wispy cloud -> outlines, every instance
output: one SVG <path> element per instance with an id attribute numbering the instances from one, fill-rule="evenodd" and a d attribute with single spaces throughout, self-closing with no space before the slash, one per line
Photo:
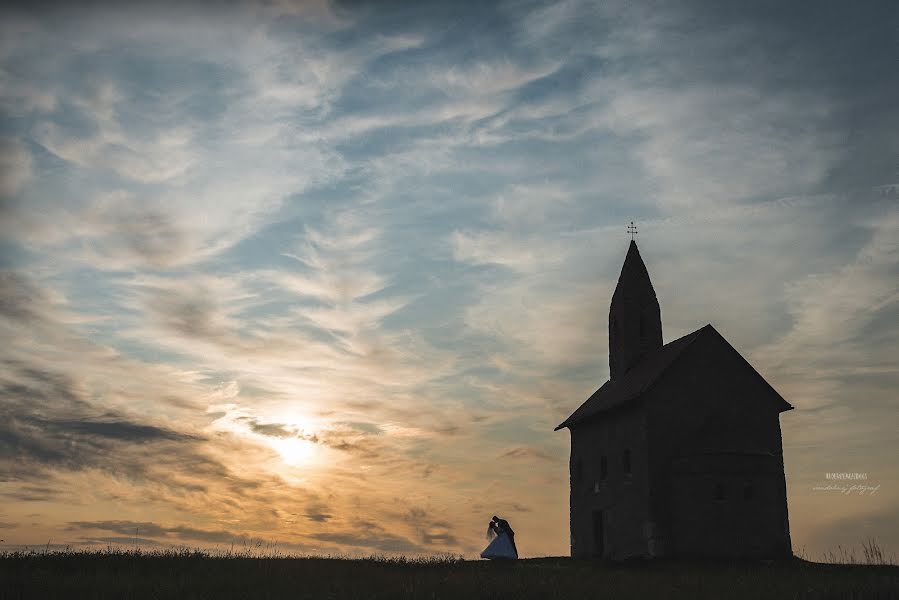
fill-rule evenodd
<path id="1" fill-rule="evenodd" d="M 897 173 L 895 48 L 887 14 L 823 5 L 814 14 L 786 5 L 773 10 L 568 1 L 530 6 L 421 3 L 388 7 L 326 2 L 242 3 L 210 15 L 199 3 L 158 8 L 4 9 L 0 27 L 0 234 L 0 395 L 0 460 L 8 477 L 4 522 L 22 523 L 3 536 L 17 544 L 57 531 L 79 543 L 230 543 L 231 539 L 273 540 L 302 552 L 478 552 L 485 519 L 498 512 L 512 516 L 527 554 L 563 554 L 567 548 L 567 440 L 551 428 L 607 378 L 607 307 L 626 246 L 624 225 L 632 219 L 662 307 L 666 341 L 712 321 L 798 409 L 783 420 L 796 545 L 823 543 L 862 518 L 888 515 L 899 499 L 885 492 L 875 507 L 818 509 L 805 483 L 819 472 L 845 469 L 890 473 L 888 417 L 899 374 L 888 360 L 897 340 Z M 40 522 L 26 518 L 40 504 Z"/>

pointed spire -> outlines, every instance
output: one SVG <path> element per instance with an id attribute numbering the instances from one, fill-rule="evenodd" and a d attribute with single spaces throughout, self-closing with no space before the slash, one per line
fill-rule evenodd
<path id="1" fill-rule="evenodd" d="M 610 375 L 612 379 L 624 374 L 645 356 L 662 346 L 662 336 L 660 307 L 646 267 L 639 252 L 636 242 L 631 240 L 611 303 L 609 317 L 609 347 Z"/>
<path id="2" fill-rule="evenodd" d="M 636 294 L 648 294 L 655 300 L 655 292 L 653 287 L 646 267 L 641 256 L 637 245 L 635 241 L 631 240 L 613 297 L 613 303 L 615 296 L 622 294 L 628 296 Z"/>

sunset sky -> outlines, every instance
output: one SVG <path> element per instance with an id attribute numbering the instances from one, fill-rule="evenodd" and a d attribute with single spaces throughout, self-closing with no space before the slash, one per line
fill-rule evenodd
<path id="1" fill-rule="evenodd" d="M 522 556 L 568 554 L 568 432 L 552 430 L 608 378 L 607 309 L 628 244 L 631 219 L 661 305 L 665 343 L 711 322 L 796 409 L 781 416 L 793 548 L 811 556 L 872 537 L 899 553 L 899 205 L 899 13 L 894 2 L 476 3 L 333 3 L 320 2 L 174 3 L 141 10 L 116 3 L 0 9 L 0 540 L 0 550 L 32 545 L 244 547 L 262 542 L 295 553 L 479 553 L 492 514 L 511 521 Z M 831 472 L 863 472 L 876 493 L 847 495 L 815 489 Z"/>

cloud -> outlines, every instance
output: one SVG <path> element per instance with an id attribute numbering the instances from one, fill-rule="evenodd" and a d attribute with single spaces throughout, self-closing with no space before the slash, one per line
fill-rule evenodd
<path id="1" fill-rule="evenodd" d="M 504 458 L 521 459 L 532 461 L 533 459 L 551 462 L 559 462 L 559 458 L 548 454 L 538 449 L 530 447 L 515 447 L 504 452 L 499 456 L 500 460 Z"/>
<path id="2" fill-rule="evenodd" d="M 305 515 L 306 518 L 314 522 L 321 523 L 327 522 L 334 517 L 333 513 L 328 511 L 326 507 L 322 506 L 315 506 L 307 508 Z"/>
<path id="3" fill-rule="evenodd" d="M 667 341 L 711 320 L 797 408 L 783 422 L 790 491 L 802 506 L 801 474 L 830 470 L 843 453 L 880 469 L 896 373 L 887 359 L 896 343 L 895 285 L 896 85 L 890 18 L 824 4 L 812 15 L 792 7 L 651 6 L 569 1 L 535 6 L 422 4 L 391 7 L 327 2 L 240 4 L 209 15 L 197 4 L 157 9 L 95 7 L 76 12 L 4 9 L 0 47 L 0 108 L 9 118 L 2 145 L 0 316 L 3 417 L 0 436 L 10 520 L 52 528 L 78 504 L 87 540 L 127 539 L 133 522 L 97 512 L 110 505 L 139 507 L 149 531 L 142 538 L 216 544 L 237 532 L 303 549 L 338 553 L 348 548 L 385 552 L 480 551 L 484 517 L 502 510 L 542 516 L 515 524 L 535 553 L 562 554 L 568 546 L 564 457 L 568 442 L 551 428 L 607 378 L 607 307 L 627 243 L 624 224 L 637 220 L 640 244 L 661 301 Z M 797 531 L 811 531 L 840 510 L 796 512 Z M 41 502 L 41 519 L 24 519 Z M 496 459 L 514 467 L 496 473 Z"/>
<path id="4" fill-rule="evenodd" d="M 0 381 L 0 395 L 3 399 L 3 424 L 0 433 L 0 456 L 13 480 L 33 481 L 45 480 L 48 468 L 74 471 L 98 469 L 139 479 L 150 479 L 173 486 L 175 480 L 158 469 L 157 464 L 165 462 L 165 454 L 177 455 L 193 463 L 192 468 L 204 467 L 220 470 L 220 466 L 201 454 L 196 447 L 203 440 L 195 435 L 133 420 L 108 409 L 99 410 L 82 397 L 80 386 L 66 375 L 7 362 L 6 373 Z M 156 463 L 146 460 L 146 450 L 140 447 L 150 445 L 158 455 Z"/>
<path id="5" fill-rule="evenodd" d="M 157 524 L 149 522 L 140 522 L 116 520 L 112 521 L 76 522 L 67 523 L 70 530 L 89 529 L 93 529 L 112 532 L 122 534 L 135 534 L 142 531 L 144 535 L 156 537 L 165 535 L 167 531 L 165 528 Z"/>
<path id="6" fill-rule="evenodd" d="M 21 141 L 5 137 L 0 139 L 0 197 L 6 198 L 14 196 L 19 192 L 32 176 L 33 161 L 30 153 Z"/>
<path id="7" fill-rule="evenodd" d="M 451 533 L 454 529 L 453 524 L 447 521 L 439 519 L 435 519 L 428 510 L 420 507 L 411 507 L 404 516 L 405 521 L 414 525 L 418 534 L 421 543 L 425 546 L 435 546 L 439 547 L 456 546 L 461 542 Z"/>
<path id="8" fill-rule="evenodd" d="M 372 428 L 364 429 L 347 424 L 337 423 L 310 432 L 298 426 L 281 423 L 272 423 L 262 422 L 256 417 L 245 416 L 246 410 L 233 407 L 231 411 L 222 413 L 214 425 L 220 430 L 233 430 L 240 431 L 244 428 L 255 435 L 282 441 L 294 440 L 322 446 L 329 449 L 347 453 L 356 457 L 371 459 L 378 457 L 385 447 L 385 442 L 372 439 Z"/>
<path id="9" fill-rule="evenodd" d="M 899 222 L 893 214 L 886 214 L 877 221 L 863 224 L 869 233 L 868 241 L 860 247 L 852 261 L 829 273 L 810 276 L 788 286 L 787 301 L 794 318 L 793 327 L 768 351 L 778 353 L 770 360 L 787 365 L 786 357 L 793 355 L 801 348 L 815 351 L 816 364 L 839 370 L 872 367 L 879 362 L 869 343 L 869 337 L 862 334 L 866 324 L 872 321 L 879 312 L 887 310 L 899 300 L 897 286 L 893 283 L 899 262 L 899 246 L 895 241 L 899 232 Z M 863 355 L 847 364 L 845 354 L 836 348 L 855 347 L 855 352 Z"/>
<path id="10" fill-rule="evenodd" d="M 44 486 L 34 485 L 18 485 L 16 488 L 2 493 L 3 496 L 11 501 L 15 501 L 28 503 L 35 502 L 47 502 L 59 499 L 62 493 L 61 490 Z"/>
<path id="11" fill-rule="evenodd" d="M 344 422 L 337 425 L 343 425 L 366 434 L 373 435 L 383 435 L 385 430 L 376 424 L 364 422 Z"/>
<path id="12" fill-rule="evenodd" d="M 251 430 L 255 433 L 262 435 L 279 438 L 297 437 L 297 432 L 288 428 L 284 425 L 275 423 L 260 423 L 254 420 L 249 420 Z"/>
<path id="13" fill-rule="evenodd" d="M 448 529 L 448 524 L 433 524 L 427 529 L 421 531 L 421 543 L 427 546 L 438 546 L 445 547 L 458 545 L 459 541 Z"/>
<path id="14" fill-rule="evenodd" d="M 44 318 L 46 311 L 50 310 L 51 301 L 40 287 L 34 285 L 29 278 L 13 270 L 2 270 L 0 274 L 0 316 L 13 321 L 26 322 L 38 321 Z"/>
<path id="15" fill-rule="evenodd" d="M 369 521 L 358 521 L 352 523 L 350 529 L 344 532 L 324 532 L 314 533 L 309 536 L 311 539 L 338 544 L 346 547 L 371 549 L 382 552 L 395 553 L 415 553 L 421 550 L 420 546 L 401 536 L 386 532 L 381 526 Z"/>
<path id="16" fill-rule="evenodd" d="M 165 440 L 172 441 L 183 441 L 200 439 L 194 436 L 173 431 L 163 428 L 120 420 L 98 421 L 54 421 L 36 418 L 32 422 L 46 432 L 55 433 L 65 433 L 70 432 L 77 435 L 92 436 L 113 440 L 140 443 Z"/>
<path id="17" fill-rule="evenodd" d="M 126 268 L 138 265 L 153 267 L 165 267 L 181 261 L 187 245 L 187 239 L 179 224 L 175 222 L 173 216 L 158 208 L 143 206 L 141 201 L 126 192 L 111 194 L 96 201 L 81 214 L 73 225 L 76 231 L 85 241 L 87 254 L 102 262 L 110 268 Z"/>
<path id="18" fill-rule="evenodd" d="M 117 543 L 134 543 L 137 535 L 149 536 L 155 539 L 149 541 L 154 544 L 163 543 L 170 540 L 191 540 L 212 543 L 228 543 L 238 540 L 245 540 L 246 536 L 242 534 L 237 534 L 223 530 L 209 530 L 183 526 L 164 526 L 151 522 L 140 522 L 117 520 L 110 521 L 82 521 L 70 522 L 67 527 L 68 531 L 87 530 L 108 531 L 121 534 L 125 536 L 130 534 L 135 538 L 120 537 L 116 539 L 125 540 Z"/>

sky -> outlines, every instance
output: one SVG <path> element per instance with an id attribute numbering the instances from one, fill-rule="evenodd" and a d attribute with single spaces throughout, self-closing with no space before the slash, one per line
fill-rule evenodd
<path id="1" fill-rule="evenodd" d="M 138 9 L 121 3 L 35 4 L 0 8 L 0 541 L 0 546 L 271 547 L 290 554 L 478 554 L 492 514 L 511 521 L 522 556 L 568 554 L 568 432 L 553 429 L 608 378 L 607 308 L 628 246 L 630 220 L 660 302 L 666 343 L 711 322 L 796 409 L 781 416 L 793 548 L 809 557 L 874 538 L 889 551 L 899 551 L 899 469 L 896 452 L 899 326 L 899 12 L 894 3 L 681 2 L 337 3 L 173 3 Z M 819 491 L 829 473 L 863 473 L 872 493 Z"/>

